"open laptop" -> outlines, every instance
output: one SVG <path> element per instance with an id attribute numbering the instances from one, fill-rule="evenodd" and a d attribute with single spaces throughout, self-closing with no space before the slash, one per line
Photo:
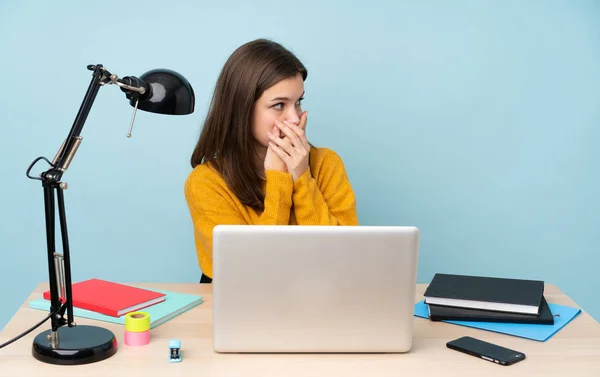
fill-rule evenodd
<path id="1" fill-rule="evenodd" d="M 414 304 L 419 242 L 419 230 L 415 227 L 385 226 L 288 226 L 256 225 L 219 225 L 213 229 L 213 347 L 216 352 L 338 352 L 408 352 L 412 346 Z"/>

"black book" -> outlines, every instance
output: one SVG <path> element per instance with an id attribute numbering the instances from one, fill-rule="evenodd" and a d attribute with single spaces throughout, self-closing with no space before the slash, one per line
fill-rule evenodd
<path id="1" fill-rule="evenodd" d="M 437 273 L 424 293 L 426 304 L 506 312 L 529 314 L 539 315 L 543 297 L 544 281 L 459 275 Z"/>
<path id="2" fill-rule="evenodd" d="M 487 322 L 521 323 L 526 324 L 539 324 L 554 325 L 554 317 L 545 299 L 543 297 L 539 315 L 522 314 L 518 313 L 512 313 L 453 307 L 434 305 L 429 304 L 429 312 L 430 320 L 435 321 L 451 320 L 460 321 Z"/>

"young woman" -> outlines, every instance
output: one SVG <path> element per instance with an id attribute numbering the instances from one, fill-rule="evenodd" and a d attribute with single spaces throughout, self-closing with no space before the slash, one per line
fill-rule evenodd
<path id="1" fill-rule="evenodd" d="M 210 108 L 198 141 L 191 158 L 192 171 L 186 181 L 184 188 L 185 196 L 193 222 L 198 261 L 202 274 L 201 282 L 212 282 L 212 233 L 214 226 L 221 224 L 276 225 L 358 225 L 355 198 L 342 161 L 338 155 L 330 149 L 313 147 L 306 139 L 307 112 L 303 112 L 301 105 L 307 71 L 300 61 L 289 51 L 276 42 L 260 39 L 242 45 L 227 60 L 218 79 Z"/>

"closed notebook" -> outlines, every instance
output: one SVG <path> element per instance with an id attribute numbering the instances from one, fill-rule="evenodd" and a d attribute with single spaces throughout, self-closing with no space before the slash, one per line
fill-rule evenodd
<path id="1" fill-rule="evenodd" d="M 514 323 L 494 322 L 460 321 L 445 320 L 441 322 L 434 323 L 445 323 L 464 326 L 489 331 L 545 342 L 569 323 L 581 313 L 581 309 L 551 303 L 547 303 L 555 319 L 554 325 Z M 414 315 L 429 320 L 427 305 L 422 300 L 414 305 Z"/>
<path id="2" fill-rule="evenodd" d="M 459 307 L 476 309 L 539 315 L 540 307 L 542 302 L 544 287 L 544 281 L 461 275 L 442 274 L 437 273 L 432 280 L 424 294 L 426 304 Z"/>
<path id="3" fill-rule="evenodd" d="M 522 323 L 554 325 L 554 318 L 545 299 L 543 297 L 539 315 L 535 315 L 482 310 L 465 308 L 441 306 L 437 305 L 428 305 L 429 313 L 429 318 L 433 321 L 453 320 L 462 321 L 489 322 Z"/>
<path id="4" fill-rule="evenodd" d="M 137 311 L 165 300 L 165 294 L 149 290 L 118 283 L 111 282 L 99 279 L 90 279 L 72 284 L 72 295 L 73 307 L 84 309 L 106 315 L 115 317 L 119 317 L 133 311 Z M 50 300 L 50 293 L 47 291 L 43 293 L 43 299 Z"/>
<path id="5" fill-rule="evenodd" d="M 143 311 L 149 313 L 151 324 L 152 329 L 181 314 L 199 305 L 203 302 L 203 297 L 197 295 L 187 294 L 156 289 L 152 291 L 166 295 L 164 301 L 143 309 Z M 102 314 L 96 312 L 78 308 L 74 308 L 74 316 L 123 325 L 125 324 L 125 315 L 119 317 L 115 317 Z M 50 307 L 49 301 L 42 298 L 38 298 L 29 302 L 29 307 L 35 309 L 49 311 Z"/>

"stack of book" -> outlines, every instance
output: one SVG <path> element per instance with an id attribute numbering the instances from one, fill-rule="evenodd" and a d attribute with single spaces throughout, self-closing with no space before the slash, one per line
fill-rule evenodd
<path id="1" fill-rule="evenodd" d="M 73 307 L 84 309 L 110 316 L 119 317 L 131 312 L 138 311 L 161 302 L 165 301 L 166 294 L 128 285 L 113 282 L 95 278 L 72 284 L 72 301 Z M 50 300 L 50 291 L 43 292 L 44 300 Z"/>
<path id="2" fill-rule="evenodd" d="M 89 279 L 72 284 L 72 292 L 73 312 L 74 316 L 124 325 L 126 313 L 141 310 L 150 314 L 150 329 L 154 328 L 202 303 L 204 297 L 196 295 L 162 290 L 149 289 L 98 279 Z M 50 307 L 50 291 L 45 291 L 42 297 L 29 301 L 29 307 L 40 310 L 48 311 Z"/>
<path id="3" fill-rule="evenodd" d="M 537 324 L 554 324 L 554 318 L 544 296 L 544 282 L 537 280 L 529 280 L 476 276 L 446 274 L 438 273 L 434 277 L 425 292 L 425 302 L 428 306 L 430 320 L 435 321 L 450 320 L 465 321 L 522 323 Z"/>

